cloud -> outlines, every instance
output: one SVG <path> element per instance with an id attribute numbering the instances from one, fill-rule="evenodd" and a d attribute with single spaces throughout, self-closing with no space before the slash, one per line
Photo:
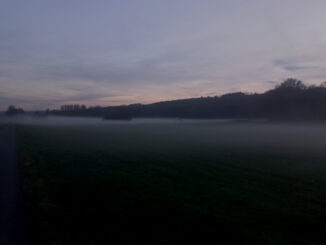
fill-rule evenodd
<path id="1" fill-rule="evenodd" d="M 0 106 L 1 104 L 0 110 L 4 110 L 7 106 L 11 104 L 23 107 L 26 109 L 33 109 L 37 108 L 41 109 L 52 108 L 56 108 L 60 105 L 65 104 L 75 103 L 79 103 L 88 102 L 85 104 L 91 105 L 95 105 L 98 101 L 109 100 L 110 98 L 114 99 L 122 95 L 118 92 L 114 92 L 100 91 L 91 87 L 85 86 L 76 88 L 75 86 L 65 88 L 64 92 L 60 92 L 61 90 L 54 92 L 41 91 L 39 90 L 32 95 L 31 96 L 32 92 L 27 92 L 23 90 L 18 91 L 16 90 L 5 90 L 1 91 L 0 96 Z"/>
<path id="2" fill-rule="evenodd" d="M 317 60 L 318 57 L 314 57 L 314 59 L 313 60 L 311 56 L 309 60 L 307 57 L 290 57 L 292 58 L 282 59 L 277 59 L 273 61 L 274 66 L 279 67 L 285 70 L 290 71 L 305 71 L 309 70 L 322 71 L 326 71 L 326 69 L 319 65 L 315 65 L 319 63 Z"/>
<path id="3" fill-rule="evenodd" d="M 290 71 L 296 71 L 300 70 L 313 69 L 317 67 L 306 66 L 302 66 L 290 65 L 285 65 L 284 64 L 283 69 Z"/>
<path id="4" fill-rule="evenodd" d="M 275 81 L 269 80 L 270 81 L 266 81 L 266 83 L 274 85 L 278 83 L 279 82 Z"/>

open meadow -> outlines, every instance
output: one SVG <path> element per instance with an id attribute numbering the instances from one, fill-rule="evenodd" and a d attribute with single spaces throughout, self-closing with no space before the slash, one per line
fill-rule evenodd
<path id="1" fill-rule="evenodd" d="M 134 120 L 130 122 L 105 123 L 94 121 L 90 123 L 47 123 L 35 125 L 31 123 L 17 126 L 20 159 L 23 169 L 26 214 L 30 244 L 36 245 L 87 244 L 185 244 L 189 243 L 208 244 L 210 240 L 215 244 L 326 244 L 326 124 L 294 124 L 261 122 L 164 120 Z"/>

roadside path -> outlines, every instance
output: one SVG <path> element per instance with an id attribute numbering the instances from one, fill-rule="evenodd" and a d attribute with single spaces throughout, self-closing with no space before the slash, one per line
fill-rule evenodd
<path id="1" fill-rule="evenodd" d="M 26 245 L 26 235 L 24 230 L 23 215 L 23 203 L 19 167 L 17 161 L 16 152 L 15 131 L 15 127 L 11 125 L 1 128 L 0 129 L 0 245 Z"/>

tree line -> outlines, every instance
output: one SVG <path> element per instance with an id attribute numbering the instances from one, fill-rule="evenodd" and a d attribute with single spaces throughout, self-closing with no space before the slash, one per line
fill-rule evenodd
<path id="1" fill-rule="evenodd" d="M 291 120 L 296 121 L 313 120 L 326 121 L 326 81 L 319 86 L 307 86 L 301 81 L 293 78 L 289 78 L 273 89 L 261 94 L 248 94 L 240 92 L 225 94 L 221 96 L 194 98 L 159 102 L 151 104 L 134 104 L 126 106 L 96 107 L 87 107 L 83 105 L 63 105 L 60 110 L 48 110 L 42 113 L 48 115 L 77 116 L 100 117 L 107 119 L 155 118 L 165 118 L 222 119 L 258 119 L 281 120 Z"/>

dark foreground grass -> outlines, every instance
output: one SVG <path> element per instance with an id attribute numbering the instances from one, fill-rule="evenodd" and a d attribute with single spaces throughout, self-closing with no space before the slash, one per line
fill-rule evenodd
<path id="1" fill-rule="evenodd" d="M 18 133 L 24 173 L 26 208 L 30 245 L 60 244 L 185 244 L 189 243 L 206 244 L 326 244 L 326 155 L 324 151 L 326 130 L 322 127 L 274 125 L 242 125 L 186 124 L 175 124 L 105 125 L 52 127 L 24 126 L 18 127 Z"/>
<path id="2" fill-rule="evenodd" d="M 0 122 L 0 130 L 4 128 L 6 125 L 5 124 Z"/>

